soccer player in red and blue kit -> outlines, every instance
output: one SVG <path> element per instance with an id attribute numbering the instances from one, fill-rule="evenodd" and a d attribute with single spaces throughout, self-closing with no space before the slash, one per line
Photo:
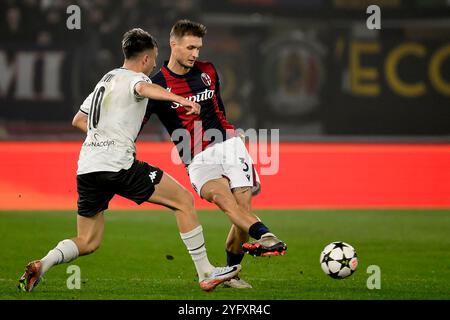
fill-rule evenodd
<path id="1" fill-rule="evenodd" d="M 171 136 L 187 169 L 193 187 L 202 198 L 217 205 L 228 216 L 232 223 L 226 242 L 227 265 L 239 264 L 246 253 L 256 256 L 283 255 L 287 249 L 286 244 L 275 236 L 251 211 L 252 196 L 259 192 L 259 179 L 244 143 L 233 126 L 227 120 L 224 106 L 220 94 L 220 81 L 217 71 L 212 63 L 197 61 L 202 44 L 202 40 L 206 33 L 206 26 L 187 20 L 179 20 L 172 28 L 170 35 L 171 57 L 151 80 L 169 91 L 201 105 L 200 115 L 187 115 L 186 110 L 175 103 L 149 100 L 144 124 L 152 114 L 156 114 Z M 243 288 L 251 287 L 248 283 L 237 277 L 225 283 L 228 287 Z M 249 243 L 249 236 L 257 240 Z"/>

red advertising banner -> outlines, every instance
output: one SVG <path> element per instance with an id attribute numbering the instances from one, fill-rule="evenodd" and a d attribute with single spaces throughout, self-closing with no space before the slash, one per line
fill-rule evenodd
<path id="1" fill-rule="evenodd" d="M 270 175 L 261 175 L 262 191 L 254 200 L 254 209 L 350 208 L 450 208 L 450 145 L 410 144 L 327 144 L 320 143 L 300 144 L 282 143 L 279 148 L 278 168 L 277 173 Z M 78 154 L 82 142 L 0 142 L 0 210 L 76 210 L 77 193 L 76 188 L 76 173 Z M 148 162 L 163 169 L 186 187 L 189 191 L 194 192 L 183 165 L 176 165 L 171 161 L 172 143 L 139 142 L 137 146 L 138 159 Z M 110 204 L 110 209 L 132 210 L 137 209 L 146 210 L 161 207 L 147 203 L 140 206 L 117 195 Z M 216 208 L 196 195 L 196 208 Z M 257 169 L 263 169 L 264 165 L 258 164 Z"/>

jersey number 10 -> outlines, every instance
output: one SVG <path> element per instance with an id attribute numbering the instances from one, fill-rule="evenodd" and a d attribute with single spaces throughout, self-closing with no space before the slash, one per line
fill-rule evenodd
<path id="1" fill-rule="evenodd" d="M 100 86 L 94 93 L 88 117 L 89 127 L 89 129 L 96 128 L 98 124 L 100 116 L 100 111 L 103 98 L 105 90 L 105 86 Z"/>

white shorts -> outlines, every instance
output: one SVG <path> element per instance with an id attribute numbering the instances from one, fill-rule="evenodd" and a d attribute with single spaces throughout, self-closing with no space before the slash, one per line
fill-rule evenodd
<path id="1" fill-rule="evenodd" d="M 252 187 L 252 194 L 255 195 L 259 193 L 260 189 L 260 179 L 254 167 L 253 162 L 247 150 L 243 141 L 238 137 L 233 137 L 223 142 L 214 144 L 195 156 L 190 164 L 187 168 L 191 183 L 196 192 L 201 196 L 201 190 L 204 184 L 211 180 L 226 177 L 229 181 L 230 189 L 241 187 Z"/>

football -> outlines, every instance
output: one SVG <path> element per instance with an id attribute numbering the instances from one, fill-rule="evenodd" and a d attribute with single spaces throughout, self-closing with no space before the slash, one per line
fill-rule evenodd
<path id="1" fill-rule="evenodd" d="M 321 267 L 324 272 L 331 277 L 335 279 L 343 279 L 353 274 L 357 267 L 358 263 L 357 254 L 355 250 L 352 246 L 347 243 L 341 241 L 337 241 L 329 244 L 324 248 L 320 256 L 320 261 Z"/>

